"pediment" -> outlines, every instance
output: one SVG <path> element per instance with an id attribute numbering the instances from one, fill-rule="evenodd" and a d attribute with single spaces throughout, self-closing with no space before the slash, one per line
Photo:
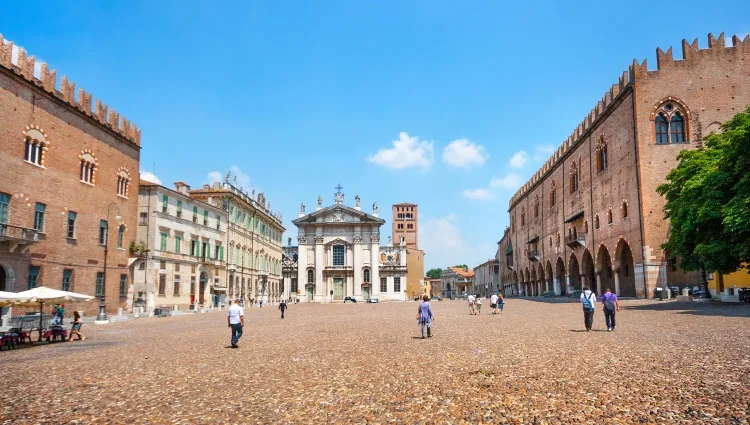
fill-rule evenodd
<path id="1" fill-rule="evenodd" d="M 382 219 L 344 205 L 334 205 L 313 212 L 297 219 L 292 221 L 295 225 L 311 223 L 335 224 L 339 225 L 349 223 L 354 224 L 371 224 L 382 225 L 386 222 Z"/>
<path id="2" fill-rule="evenodd" d="M 340 238 L 336 238 L 336 239 L 330 241 L 325 244 L 326 246 L 333 245 L 351 245 L 350 243 Z"/>

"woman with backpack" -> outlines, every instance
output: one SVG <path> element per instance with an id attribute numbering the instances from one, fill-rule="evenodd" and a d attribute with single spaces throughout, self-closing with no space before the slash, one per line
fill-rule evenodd
<path id="1" fill-rule="evenodd" d="M 580 297 L 583 308 L 585 326 L 587 331 L 591 331 L 592 326 L 593 322 L 594 311 L 596 302 L 596 296 L 588 287 L 584 287 L 582 293 Z"/>
<path id="2" fill-rule="evenodd" d="M 619 304 L 618 300 L 617 295 L 611 292 L 610 288 L 607 288 L 601 299 L 602 300 L 606 326 L 608 331 L 611 332 L 615 330 L 615 313 L 619 311 Z"/>

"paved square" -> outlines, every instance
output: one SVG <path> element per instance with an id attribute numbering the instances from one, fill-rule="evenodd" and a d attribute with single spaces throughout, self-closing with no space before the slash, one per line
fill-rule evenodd
<path id="1" fill-rule="evenodd" d="M 750 399 L 749 308 L 745 305 L 682 304 L 641 300 L 624 302 L 616 333 L 605 332 L 601 311 L 596 311 L 594 332 L 584 333 L 580 305 L 509 299 L 504 315 L 491 316 L 486 302 L 482 316 L 470 316 L 464 301 L 433 302 L 435 338 L 417 340 L 416 303 L 323 305 L 292 305 L 283 321 L 275 308 L 246 308 L 246 329 L 238 350 L 230 349 L 225 312 L 180 317 L 141 319 L 100 327 L 84 326 L 88 341 L 47 345 L 0 353 L 3 363 L 1 423 L 193 423 L 437 423 L 590 424 L 622 423 L 747 424 Z"/>

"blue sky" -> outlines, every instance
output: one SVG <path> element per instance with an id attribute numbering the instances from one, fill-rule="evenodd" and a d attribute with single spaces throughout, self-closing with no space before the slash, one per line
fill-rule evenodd
<path id="1" fill-rule="evenodd" d="M 674 46 L 678 58 L 681 38 L 699 38 L 700 47 L 707 47 L 707 33 L 746 34 L 750 29 L 750 2 L 734 2 L 731 7 L 712 7 L 704 2 L 682 0 L 677 7 L 656 7 L 654 2 L 493 2 L 401 1 L 217 2 L 165 1 L 65 2 L 25 1 L 6 4 L 0 17 L 0 32 L 58 72 L 92 93 L 142 128 L 141 170 L 155 173 L 166 186 L 179 179 L 196 186 L 234 169 L 249 190 L 261 190 L 284 217 L 287 238 L 297 236 L 290 220 L 296 217 L 301 201 L 312 208 L 319 194 L 330 204 L 336 183 L 342 183 L 349 205 L 358 193 L 367 211 L 374 200 L 387 220 L 383 237 L 390 233 L 390 204 L 405 201 L 420 204 L 421 248 L 426 251 L 426 267 L 466 263 L 472 266 L 493 256 L 506 224 L 509 197 L 547 158 L 550 150 L 566 138 L 633 60 L 647 59 L 655 67 L 655 48 Z"/>

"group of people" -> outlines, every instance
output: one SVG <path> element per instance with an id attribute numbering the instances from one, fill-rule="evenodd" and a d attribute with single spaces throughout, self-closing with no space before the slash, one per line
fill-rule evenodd
<path id="1" fill-rule="evenodd" d="M 498 314 L 502 313 L 504 305 L 504 300 L 501 292 L 496 294 L 493 294 L 490 298 L 490 307 L 492 310 L 491 314 Z M 481 310 L 482 304 L 481 298 L 474 295 L 470 295 L 467 297 L 470 313 L 472 315 L 477 315 L 481 314 Z"/>
<path id="2" fill-rule="evenodd" d="M 610 288 L 607 288 L 601 299 L 603 306 L 603 310 L 605 318 L 605 323 L 608 331 L 611 332 L 615 330 L 616 321 L 615 320 L 615 315 L 620 309 L 617 295 L 611 292 Z M 589 287 L 584 287 L 580 297 L 583 309 L 585 329 L 591 332 L 596 303 L 596 294 L 591 291 Z"/>
<path id="3" fill-rule="evenodd" d="M 84 340 L 87 338 L 81 333 L 82 321 L 79 311 L 73 311 L 73 320 L 71 329 L 68 336 L 68 341 L 71 341 L 75 335 L 78 340 Z M 64 320 L 65 308 L 65 304 L 57 304 L 52 308 L 51 315 L 51 321 L 50 326 L 62 328 Z"/>

